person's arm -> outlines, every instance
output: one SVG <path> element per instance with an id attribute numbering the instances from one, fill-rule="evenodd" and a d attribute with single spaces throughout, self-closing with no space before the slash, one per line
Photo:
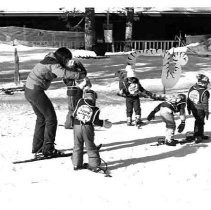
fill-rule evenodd
<path id="1" fill-rule="evenodd" d="M 154 110 L 148 115 L 147 120 L 150 121 L 155 118 L 155 114 L 159 111 L 161 106 L 162 106 L 162 103 L 160 104 L 154 108 Z"/>
<path id="2" fill-rule="evenodd" d="M 154 100 L 163 101 L 167 98 L 165 96 L 156 94 L 149 91 L 143 88 L 143 87 L 139 82 L 139 97 L 150 98 Z"/>
<path id="3" fill-rule="evenodd" d="M 57 78 L 68 79 L 79 79 L 80 77 L 80 73 L 72 70 L 68 70 L 65 68 L 64 68 L 59 64 L 54 64 L 52 65 L 51 66 L 51 70 L 53 74 L 55 74 Z"/>
<path id="4" fill-rule="evenodd" d="M 185 122 L 186 118 L 185 111 L 186 103 L 184 103 L 180 105 L 180 118 L 181 122 L 177 128 L 178 129 L 178 133 L 180 133 L 184 130 L 185 126 Z"/>
<path id="5" fill-rule="evenodd" d="M 99 119 L 100 112 L 99 108 L 96 113 L 96 115 L 94 119 L 94 123 L 92 123 L 96 126 L 100 126 L 105 128 L 109 128 L 113 125 L 112 124 L 108 119 L 103 120 Z"/>
<path id="6" fill-rule="evenodd" d="M 208 120 L 209 116 L 209 99 L 210 95 L 208 91 L 205 91 L 205 92 L 202 98 L 202 102 L 203 108 L 205 112 L 206 119 Z"/>

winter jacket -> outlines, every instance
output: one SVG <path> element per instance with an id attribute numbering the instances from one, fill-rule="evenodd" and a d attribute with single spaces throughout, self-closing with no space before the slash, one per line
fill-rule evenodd
<path id="1" fill-rule="evenodd" d="M 138 78 L 134 77 L 130 77 L 125 79 L 124 79 L 122 83 L 120 85 L 120 90 L 122 90 L 124 96 L 125 95 L 127 97 L 151 97 L 152 93 L 144 89 L 140 83 Z"/>
<path id="2" fill-rule="evenodd" d="M 197 84 L 196 84 L 190 88 L 188 94 L 187 105 L 187 109 L 191 111 L 191 110 L 196 109 L 203 110 L 206 112 L 204 113 L 209 113 L 209 100 L 210 94 L 206 87 L 201 86 Z"/>
<path id="3" fill-rule="evenodd" d="M 31 89 L 47 90 L 49 87 L 52 81 L 53 80 L 57 78 L 66 79 L 64 78 L 75 79 L 80 79 L 80 73 L 76 72 L 74 68 L 63 68 L 58 62 L 55 57 L 53 53 L 49 53 L 41 62 L 35 65 L 35 66 L 29 74 L 26 81 L 26 88 Z"/>
<path id="4" fill-rule="evenodd" d="M 185 100 L 182 100 L 178 102 L 165 101 L 161 103 L 156 107 L 155 108 L 152 112 L 155 114 L 156 113 L 159 111 L 160 111 L 161 107 L 165 107 L 169 109 L 174 113 L 178 113 L 179 111 L 180 115 L 181 116 L 185 116 L 185 112 L 186 102 Z"/>
<path id="5" fill-rule="evenodd" d="M 100 112 L 99 108 L 94 105 L 91 100 L 85 99 L 80 99 L 77 104 L 75 109 L 73 113 L 74 120 L 74 124 L 77 125 L 84 124 L 94 126 L 94 125 L 99 126 L 103 126 L 104 122 L 104 120 L 100 120 L 99 117 Z"/>

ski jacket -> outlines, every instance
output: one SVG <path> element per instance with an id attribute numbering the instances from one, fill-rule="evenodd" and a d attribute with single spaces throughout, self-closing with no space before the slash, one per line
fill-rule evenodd
<path id="1" fill-rule="evenodd" d="M 209 111 L 209 102 L 210 94 L 207 88 L 208 87 L 203 87 L 197 84 L 196 84 L 190 88 L 188 92 L 187 106 L 189 110 L 198 109 L 203 110 L 208 113 Z"/>
<path id="2" fill-rule="evenodd" d="M 155 113 L 159 111 L 161 107 L 166 107 L 170 109 L 173 113 L 175 113 L 179 112 L 181 116 L 182 115 L 186 115 L 185 114 L 186 101 L 182 101 L 173 103 L 166 101 L 165 101 L 161 103 L 153 110 L 154 112 Z"/>
<path id="3" fill-rule="evenodd" d="M 74 120 L 74 124 L 77 125 L 90 125 L 95 126 L 93 125 L 99 126 L 103 126 L 104 122 L 104 120 L 100 120 L 99 117 L 100 112 L 99 108 L 94 105 L 91 100 L 85 99 L 80 99 L 77 104 L 75 109 L 73 113 Z"/>
<path id="4" fill-rule="evenodd" d="M 123 94 L 127 97 L 138 97 L 136 98 L 141 97 L 151 97 L 152 95 L 152 93 L 144 89 L 140 83 L 138 78 L 134 77 L 131 77 L 124 79 L 122 83 L 120 85 L 120 90 L 122 90 Z"/>
<path id="5" fill-rule="evenodd" d="M 32 70 L 29 74 L 26 81 L 26 88 L 30 89 L 47 90 L 51 84 L 52 80 L 59 78 L 63 79 L 65 78 L 76 79 L 80 79 L 81 76 L 79 72 L 76 72 L 74 68 L 68 67 L 69 68 L 64 68 L 59 64 L 54 55 L 54 53 L 49 53 L 44 59 L 37 64 L 36 64 Z"/>

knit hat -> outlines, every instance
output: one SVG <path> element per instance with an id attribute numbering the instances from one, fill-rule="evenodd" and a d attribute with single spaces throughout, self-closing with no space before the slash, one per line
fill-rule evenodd
<path id="1" fill-rule="evenodd" d="M 84 97 L 82 98 L 89 100 L 91 100 L 95 105 L 96 100 L 98 97 L 96 92 L 90 89 L 86 90 L 84 93 Z"/>
<path id="2" fill-rule="evenodd" d="M 125 69 L 127 73 L 127 77 L 136 77 L 136 75 L 134 71 L 134 67 L 133 69 L 131 65 L 127 65 Z"/>
<path id="3" fill-rule="evenodd" d="M 72 54 L 70 50 L 64 47 L 60 47 L 62 48 L 58 48 L 54 53 L 54 55 L 57 60 L 62 67 L 66 67 L 68 61 L 72 59 Z"/>
<path id="4" fill-rule="evenodd" d="M 136 77 L 136 75 L 134 71 L 132 70 L 131 70 L 127 72 L 127 77 Z"/>

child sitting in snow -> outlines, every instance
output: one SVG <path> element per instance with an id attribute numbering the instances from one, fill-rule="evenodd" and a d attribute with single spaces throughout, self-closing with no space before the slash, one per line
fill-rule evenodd
<path id="1" fill-rule="evenodd" d="M 133 108 L 135 112 L 135 123 L 138 127 L 139 126 L 144 124 L 141 119 L 141 110 L 140 101 L 139 97 L 143 97 L 147 98 L 149 97 L 155 100 L 164 100 L 164 97 L 158 96 L 144 89 L 140 83 L 138 78 L 136 76 L 134 71 L 131 66 L 132 65 L 128 65 L 126 68 L 127 76 L 120 84 L 120 90 L 118 94 L 126 98 L 126 105 L 127 125 L 129 126 L 133 126 L 132 122 Z"/>
<path id="2" fill-rule="evenodd" d="M 209 78 L 203 74 L 198 74 L 197 76 L 198 82 L 189 89 L 187 103 L 187 107 L 189 115 L 192 113 L 194 118 L 195 118 L 194 133 L 193 140 L 194 138 L 195 143 L 199 143 L 204 139 L 209 138 L 204 136 L 204 128 L 205 120 L 204 122 L 205 116 L 208 121 L 209 115 L 209 100 L 210 94 L 208 90 Z"/>
<path id="3" fill-rule="evenodd" d="M 103 120 L 99 119 L 100 110 L 99 109 L 96 105 L 97 94 L 95 91 L 91 90 L 87 90 L 84 94 L 83 98 L 79 100 L 75 109 L 73 113 L 74 121 L 74 144 L 72 160 L 73 164 L 75 170 L 83 169 L 84 167 L 83 160 L 84 146 L 84 142 L 86 147 L 88 156 L 88 169 L 93 170 L 93 171 L 98 170 L 101 163 L 101 160 L 98 149 L 95 144 L 94 141 L 94 137 L 95 135 L 94 130 L 94 126 L 102 126 L 106 128 L 110 128 L 112 125 L 112 123 L 106 119 L 107 120 Z"/>
<path id="4" fill-rule="evenodd" d="M 147 120 L 150 121 L 155 118 L 155 114 L 159 111 L 160 111 L 160 115 L 163 121 L 166 125 L 166 134 L 165 138 L 164 143 L 169 146 L 174 146 L 178 143 L 176 142 L 178 141 L 174 140 L 174 135 L 176 127 L 175 119 L 174 118 L 174 114 L 179 112 L 180 114 L 181 123 L 180 124 L 178 127 L 178 132 L 180 133 L 184 130 L 185 126 L 185 121 L 186 119 L 185 114 L 186 100 L 186 96 L 183 94 L 179 94 L 177 95 L 175 97 L 175 95 L 168 97 L 167 97 L 166 101 L 165 101 L 161 103 L 148 115 Z"/>

